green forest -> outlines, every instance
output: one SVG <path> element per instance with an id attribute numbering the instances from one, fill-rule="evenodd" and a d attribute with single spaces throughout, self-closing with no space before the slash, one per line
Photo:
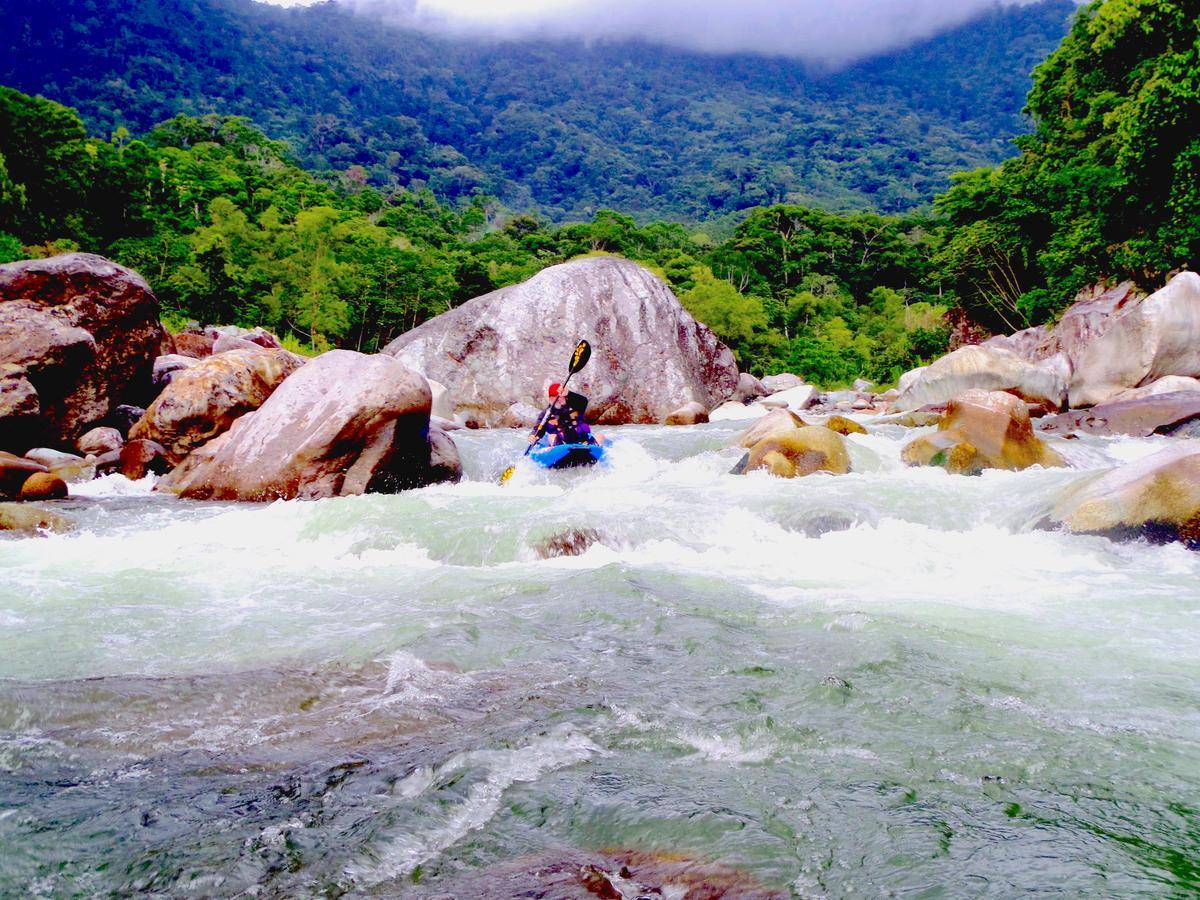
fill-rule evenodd
<path id="1" fill-rule="evenodd" d="M 0 0 L 0 83 L 76 108 L 93 134 L 108 136 L 121 127 L 140 135 L 177 114 L 243 116 L 272 138 L 286 141 L 300 166 L 315 172 L 358 170 L 379 191 L 428 189 L 448 203 L 483 193 L 551 222 L 590 220 L 601 208 L 617 209 L 643 223 L 660 219 L 690 223 L 723 238 L 749 208 L 777 203 L 889 213 L 926 209 L 956 171 L 999 162 L 1012 154 L 1011 137 L 1029 128 L 1021 109 L 1032 67 L 1043 60 L 1066 33 L 1072 0 L 1001 5 L 969 24 L 907 48 L 836 71 L 817 71 L 796 60 L 750 55 L 706 55 L 641 43 L 549 41 L 490 42 L 444 39 L 386 24 L 334 2 L 289 9 L 242 0 Z"/>
<path id="2" fill-rule="evenodd" d="M 242 117 L 177 115 L 135 137 L 122 127 L 105 136 L 92 135 L 72 108 L 10 88 L 0 88 L 0 261 L 77 249 L 102 253 L 146 275 L 173 321 L 263 325 L 313 350 L 340 345 L 370 352 L 418 323 L 492 289 L 524 280 L 545 266 L 588 253 L 615 253 L 644 263 L 667 279 L 688 309 L 734 348 L 744 369 L 760 374 L 789 370 L 829 387 L 863 375 L 880 383 L 946 349 L 952 322 L 1008 330 L 1053 320 L 1081 287 L 1099 280 L 1133 278 L 1147 290 L 1159 286 L 1173 269 L 1196 266 L 1200 237 L 1200 35 L 1188 4 L 1169 0 L 1107 0 L 1082 8 L 1061 45 L 1035 70 L 1027 104 L 1035 129 L 1018 140 L 1019 155 L 997 166 L 963 173 L 937 198 L 933 215 L 834 213 L 799 204 L 777 203 L 747 209 L 727 240 L 716 241 L 693 225 L 664 221 L 641 222 L 626 211 L 600 209 L 582 223 L 556 224 L 531 214 L 516 214 L 482 190 L 449 202 L 426 187 L 380 187 L 361 166 L 334 173 L 303 169 L 287 147 Z"/>

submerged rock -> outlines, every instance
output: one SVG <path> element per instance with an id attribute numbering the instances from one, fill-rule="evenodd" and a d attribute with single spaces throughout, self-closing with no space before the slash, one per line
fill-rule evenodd
<path id="1" fill-rule="evenodd" d="M 20 503 L 0 503 L 0 532 L 13 532 L 30 535 L 48 532 L 59 533 L 70 530 L 73 526 L 71 520 L 65 516 L 34 504 Z"/>
<path id="2" fill-rule="evenodd" d="M 778 477 L 788 478 L 807 475 L 820 471 L 836 474 L 847 474 L 850 470 L 850 462 L 843 437 L 827 428 L 816 426 L 803 426 L 792 430 L 773 433 L 755 443 L 751 449 L 743 471 L 767 470 Z"/>
<path id="3" fill-rule="evenodd" d="M 535 546 L 535 551 L 541 560 L 564 556 L 579 556 L 593 545 L 602 541 L 602 536 L 600 532 L 592 528 L 572 529 L 553 535 L 538 542 Z"/>
<path id="4" fill-rule="evenodd" d="M 1076 533 L 1099 534 L 1117 538 L 1142 536 L 1158 541 L 1181 541 L 1193 549 L 1200 548 L 1200 440 L 1185 440 L 1154 454 L 1068 488 L 1059 498 L 1049 520 Z"/>
<path id="5" fill-rule="evenodd" d="M 331 497 L 376 492 L 391 492 L 459 477 L 461 471 L 448 473 L 445 443 L 454 444 L 448 435 L 429 429 L 430 392 L 425 379 L 390 357 L 336 349 L 315 358 L 284 381 L 262 406 L 236 420 L 230 430 L 197 449 L 157 487 L 191 498 L 258 500 Z"/>
<path id="6" fill-rule="evenodd" d="M 903 448 L 901 457 L 909 465 L 937 465 L 954 474 L 975 474 L 987 468 L 1018 470 L 1034 465 L 1057 467 L 1066 465 L 1061 457 L 1035 436 L 1027 408 L 1019 399 L 1005 392 L 968 391 L 948 404 L 946 415 L 939 423 L 937 432 L 917 438 Z"/>
<path id="7" fill-rule="evenodd" d="M 0 448 L 22 452 L 34 445 L 73 446 L 88 427 L 103 420 L 123 400 L 143 398 L 149 392 L 152 361 L 159 353 L 165 334 L 158 320 L 158 302 L 144 280 L 135 272 L 92 254 L 75 253 L 0 265 Z"/>
<path id="8" fill-rule="evenodd" d="M 455 400 L 457 413 L 487 426 L 495 425 L 515 401 L 537 406 L 543 402 L 545 378 L 565 376 L 566 365 L 579 338 L 590 340 L 592 360 L 571 382 L 572 388 L 590 398 L 588 420 L 603 423 L 658 423 L 684 402 L 697 401 L 709 409 L 736 389 L 738 374 L 733 354 L 706 326 L 693 320 L 663 281 L 636 263 L 614 257 L 592 257 L 550 267 L 525 282 L 474 299 L 398 337 L 383 350 L 413 369 L 446 385 Z"/>

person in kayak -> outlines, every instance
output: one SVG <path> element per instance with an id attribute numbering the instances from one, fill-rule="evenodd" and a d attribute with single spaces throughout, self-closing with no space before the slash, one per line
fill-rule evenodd
<path id="1" fill-rule="evenodd" d="M 597 442 L 584 418 L 588 401 L 586 397 L 574 392 L 562 393 L 560 383 L 553 383 L 548 387 L 549 407 L 542 412 L 546 423 L 540 440 L 547 446 L 554 446 L 560 444 L 593 444 Z M 540 439 L 536 429 L 529 440 L 532 444 Z"/>

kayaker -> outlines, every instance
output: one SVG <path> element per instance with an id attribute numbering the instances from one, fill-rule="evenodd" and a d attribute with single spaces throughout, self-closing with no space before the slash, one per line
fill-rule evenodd
<path id="1" fill-rule="evenodd" d="M 542 412 L 546 422 L 542 438 L 543 442 L 548 446 L 564 444 L 596 443 L 583 417 L 588 402 L 585 396 L 573 392 L 561 393 L 561 383 L 551 383 L 548 389 L 549 407 Z M 535 429 L 528 442 L 533 443 L 540 438 Z"/>

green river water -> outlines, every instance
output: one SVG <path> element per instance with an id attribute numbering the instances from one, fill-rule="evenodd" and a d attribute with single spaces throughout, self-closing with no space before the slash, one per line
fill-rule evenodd
<path id="1" fill-rule="evenodd" d="M 901 466 L 899 448 L 915 433 L 890 426 L 850 438 L 854 475 L 793 480 L 731 475 L 738 425 L 615 428 L 611 468 L 555 474 L 524 468 L 503 488 L 494 478 L 522 449 L 518 432 L 456 432 L 467 480 L 399 495 L 262 505 L 177 502 L 111 476 L 60 505 L 80 526 L 65 536 L 0 540 L 0 897 L 504 896 L 519 894 L 520 875 L 581 854 L 619 851 L 708 861 L 742 873 L 759 896 L 839 897 L 1184 896 L 1200 893 L 1200 557 L 1181 548 L 1067 535 L 1035 528 L 1063 485 L 1162 447 L 1162 439 L 1061 442 L 1075 469 L 959 477 Z M 582 555 L 543 559 L 538 546 L 567 530 L 586 530 L 594 542 Z"/>

